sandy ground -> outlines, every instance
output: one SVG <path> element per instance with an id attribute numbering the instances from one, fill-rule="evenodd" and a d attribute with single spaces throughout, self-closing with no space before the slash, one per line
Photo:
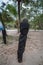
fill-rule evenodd
<path id="1" fill-rule="evenodd" d="M 5 45 L 1 42 L 3 41 L 1 39 L 0 46 L 0 65 L 43 65 L 43 31 L 29 31 L 28 36 L 27 34 L 27 39 L 26 46 L 23 58 L 23 62 L 22 63 L 18 63 L 17 58 L 17 52 L 18 44 L 18 40 L 19 35 L 16 30 L 16 32 L 10 32 L 12 31 L 6 33 L 9 35 L 12 35 L 12 38 L 8 39 L 10 38 L 7 38 L 7 45 Z M 0 33 L 0 35 L 1 35 L 1 34 Z"/>

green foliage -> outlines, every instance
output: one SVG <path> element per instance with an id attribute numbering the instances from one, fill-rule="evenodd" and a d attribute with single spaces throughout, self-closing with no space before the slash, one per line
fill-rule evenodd
<path id="1" fill-rule="evenodd" d="M 21 18 L 23 18 L 25 15 L 30 21 L 31 17 L 34 17 L 34 19 L 30 24 L 32 28 L 37 29 L 43 29 L 43 13 L 42 15 L 43 12 L 41 13 L 40 11 L 42 10 L 43 11 L 43 0 L 21 0 L 21 1 L 24 5 L 24 9 L 22 6 L 22 10 L 19 11 L 23 11 L 19 14 L 21 14 Z M 16 8 L 14 4 L 13 5 L 9 4 L 6 6 L 5 12 L 4 10 L 0 15 L 0 21 L 1 19 L 1 14 L 4 22 L 5 21 L 6 23 L 6 21 L 9 22 L 13 20 L 11 16 L 10 16 L 6 10 L 7 10 L 16 17 L 18 17 L 17 14 L 18 9 L 17 11 Z M 16 2 L 17 5 L 17 1 L 18 0 L 13 0 L 11 1 Z M 30 6 L 30 10 L 29 8 Z M 20 7 L 19 9 L 21 9 Z M 17 7 L 18 7 L 19 6 L 17 6 Z M 25 8 L 26 7 L 28 8 Z"/>
<path id="2" fill-rule="evenodd" d="M 9 22 L 5 22 L 6 28 L 9 29 L 14 29 L 15 27 L 15 21 L 11 21 Z"/>
<path id="3" fill-rule="evenodd" d="M 30 0 L 23 0 L 24 3 L 28 4 Z"/>
<path id="4" fill-rule="evenodd" d="M 8 4 L 6 8 L 7 9 L 14 15 L 16 16 L 17 14 L 16 8 L 13 6 Z"/>
<path id="5" fill-rule="evenodd" d="M 39 29 L 43 30 L 43 14 L 41 14 L 41 15 L 36 17 L 32 22 L 31 20 L 31 28 L 36 29 L 34 30 Z"/>
<path id="6" fill-rule="evenodd" d="M 0 20 L 2 21 L 3 19 L 3 22 L 9 21 L 7 22 L 13 21 L 13 19 L 10 15 L 9 16 L 7 11 L 3 11 L 0 16 L 1 16 Z"/>

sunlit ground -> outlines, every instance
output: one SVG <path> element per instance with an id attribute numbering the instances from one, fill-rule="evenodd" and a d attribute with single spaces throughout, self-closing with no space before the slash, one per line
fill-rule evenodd
<path id="1" fill-rule="evenodd" d="M 17 58 L 17 54 L 18 42 L 19 35 L 16 30 L 16 34 L 13 30 L 13 32 L 10 31 L 6 33 L 8 34 L 7 38 L 7 44 L 5 45 L 2 40 L 2 36 L 0 36 L 0 42 L 1 40 L 0 45 L 0 65 L 43 65 L 43 31 L 29 31 L 27 38 L 27 41 L 25 50 L 23 58 L 23 62 L 21 63 L 22 64 L 18 63 Z M 1 34 L 1 33 L 0 32 L 0 34 Z M 12 34 L 11 35 L 11 33 L 12 33 Z"/>

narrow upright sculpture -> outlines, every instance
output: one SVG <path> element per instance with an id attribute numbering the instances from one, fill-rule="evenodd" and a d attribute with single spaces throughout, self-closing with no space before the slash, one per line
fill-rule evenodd
<path id="1" fill-rule="evenodd" d="M 23 54 L 25 49 L 27 37 L 28 32 L 29 28 L 29 24 L 27 19 L 23 19 L 23 20 L 20 24 L 20 32 L 19 41 L 17 54 L 18 62 L 21 63 L 22 62 Z"/>

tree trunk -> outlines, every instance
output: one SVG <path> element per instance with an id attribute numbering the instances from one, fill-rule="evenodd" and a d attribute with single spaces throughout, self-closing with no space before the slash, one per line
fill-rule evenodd
<path id="1" fill-rule="evenodd" d="M 21 22 L 20 15 L 20 2 L 18 0 L 18 20 L 19 18 L 18 25 L 18 33 L 20 30 L 20 20 Z"/>

